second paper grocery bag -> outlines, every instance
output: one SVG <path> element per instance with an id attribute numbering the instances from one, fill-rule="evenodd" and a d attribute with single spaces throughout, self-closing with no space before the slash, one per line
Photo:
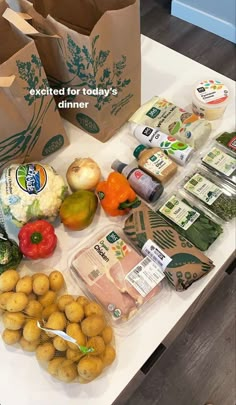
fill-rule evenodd
<path id="1" fill-rule="evenodd" d="M 139 7 L 138 1 L 132 0 L 96 0 L 92 1 L 84 0 L 55 1 L 51 0 L 34 0 L 34 6 L 38 12 L 37 14 L 28 1 L 20 1 L 22 11 L 31 15 L 33 26 L 42 32 L 57 35 L 60 39 L 56 40 L 49 37 L 34 36 L 35 41 L 44 65 L 51 87 L 60 89 L 64 88 L 66 94 L 57 99 L 60 112 L 64 117 L 75 125 L 80 127 L 100 141 L 105 142 L 121 127 L 140 105 L 141 79 Z"/>

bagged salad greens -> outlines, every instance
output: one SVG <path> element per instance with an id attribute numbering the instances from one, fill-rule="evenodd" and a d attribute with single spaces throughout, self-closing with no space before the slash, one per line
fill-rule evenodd
<path id="1" fill-rule="evenodd" d="M 159 209 L 158 213 L 166 219 L 171 221 L 171 225 L 182 235 L 202 251 L 207 250 L 223 231 L 222 226 L 214 221 L 200 209 L 186 199 L 182 197 L 176 195 L 172 195 Z"/>
<path id="2" fill-rule="evenodd" d="M 184 179 L 184 189 L 189 193 L 194 196 L 199 200 L 214 214 L 225 221 L 228 221 L 232 219 L 236 216 L 236 194 L 233 188 L 221 181 L 221 182 L 214 176 L 211 175 L 207 170 L 201 169 L 195 169 L 197 170 Z"/>

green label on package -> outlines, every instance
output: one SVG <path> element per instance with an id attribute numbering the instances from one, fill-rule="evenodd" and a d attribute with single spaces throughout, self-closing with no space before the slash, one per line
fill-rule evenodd
<path id="1" fill-rule="evenodd" d="M 144 165 L 145 168 L 151 172 L 156 175 L 162 175 L 162 173 L 171 163 L 171 162 L 167 156 L 161 151 L 159 152 L 157 152 L 150 157 Z"/>
<path id="2" fill-rule="evenodd" d="M 221 189 L 209 180 L 207 179 L 203 176 L 198 173 L 196 173 L 184 186 L 185 189 L 197 197 L 204 202 L 209 205 L 212 205 L 218 198 L 222 193 Z"/>
<path id="3" fill-rule="evenodd" d="M 219 149 L 215 147 L 214 147 L 204 156 L 203 161 L 204 162 L 217 170 L 227 176 L 231 176 L 232 174 L 236 169 L 236 159 L 230 156 Z"/>
<path id="4" fill-rule="evenodd" d="M 159 210 L 160 212 L 183 229 L 186 230 L 197 220 L 200 215 L 199 213 L 183 202 L 177 197 L 174 194 Z"/>

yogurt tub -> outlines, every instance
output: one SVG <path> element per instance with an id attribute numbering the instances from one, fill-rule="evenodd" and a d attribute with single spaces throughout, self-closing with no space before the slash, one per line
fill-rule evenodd
<path id="1" fill-rule="evenodd" d="M 213 79 L 196 82 L 193 90 L 192 101 L 192 109 L 194 113 L 202 118 L 209 120 L 214 120 L 218 119 L 222 117 L 226 108 L 228 104 L 229 98 L 229 91 L 227 87 L 219 80 Z"/>

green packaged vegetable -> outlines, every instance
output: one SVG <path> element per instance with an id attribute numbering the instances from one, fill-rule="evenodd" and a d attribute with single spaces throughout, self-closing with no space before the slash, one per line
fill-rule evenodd
<path id="1" fill-rule="evenodd" d="M 21 262 L 22 256 L 22 255 L 16 242 L 8 238 L 7 234 L 6 233 L 2 227 L 0 227 L 0 274 L 9 269 L 16 269 L 20 262 Z"/>
<path id="2" fill-rule="evenodd" d="M 185 179 L 184 189 L 188 192 L 193 195 L 198 199 L 214 214 L 225 221 L 228 221 L 232 219 L 236 216 L 236 197 L 235 192 L 230 186 L 223 183 L 218 182 L 216 178 L 206 171 L 202 170 L 198 170 L 193 174 Z"/>
<path id="3" fill-rule="evenodd" d="M 236 132 L 230 132 L 232 133 L 225 132 L 218 137 L 216 139 L 217 142 L 233 152 L 236 156 Z"/>
<path id="4" fill-rule="evenodd" d="M 234 185 L 236 184 L 236 159 L 231 152 L 226 153 L 224 149 L 216 144 L 214 144 L 202 158 L 202 164 L 209 170 L 215 174 L 219 177 L 224 179 L 224 180 L 228 181 Z"/>
<path id="5" fill-rule="evenodd" d="M 164 205 L 160 208 L 158 213 L 164 217 L 165 219 L 169 219 L 171 221 L 171 225 L 182 235 L 202 251 L 207 250 L 223 231 L 222 227 L 214 221 L 201 210 L 197 207 L 192 204 L 184 198 L 173 195 L 168 200 Z"/>

